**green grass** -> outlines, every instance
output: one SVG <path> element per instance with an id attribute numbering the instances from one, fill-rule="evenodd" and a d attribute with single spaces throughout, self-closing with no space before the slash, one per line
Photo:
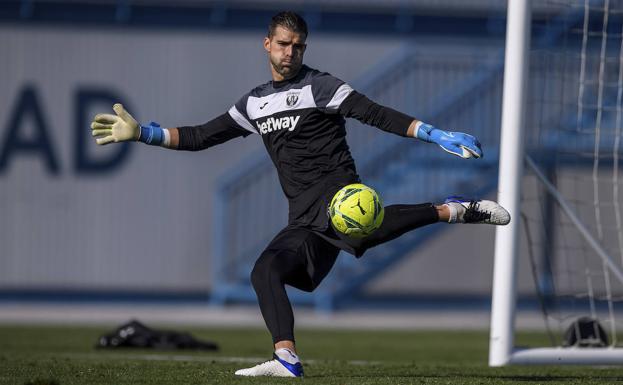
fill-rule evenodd
<path id="1" fill-rule="evenodd" d="M 134 384 L 286 384 L 299 379 L 237 378 L 231 373 L 239 368 L 251 365 L 246 362 L 235 362 L 236 357 L 252 357 L 269 358 L 272 351 L 269 337 L 264 330 L 236 329 L 200 329 L 176 328 L 189 331 L 198 337 L 216 341 L 222 347 L 218 353 L 203 353 L 183 351 L 123 350 L 98 350 L 93 347 L 98 337 L 111 328 L 91 327 L 0 326 L 0 384 L 64 385 L 69 384 Z M 334 331 L 300 330 L 298 334 L 298 349 L 304 360 L 306 373 L 305 384 L 601 384 L 623 383 L 623 368 L 569 367 L 519 367 L 487 368 L 488 336 L 486 332 L 460 332 Z M 519 344 L 545 343 L 545 336 L 537 334 L 523 334 L 518 337 Z"/>

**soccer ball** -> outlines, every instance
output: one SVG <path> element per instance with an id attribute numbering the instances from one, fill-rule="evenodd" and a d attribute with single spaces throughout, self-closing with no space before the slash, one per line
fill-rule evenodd
<path id="1" fill-rule="evenodd" d="M 339 190 L 334 196 L 328 208 L 328 214 L 335 229 L 348 236 L 354 238 L 362 238 L 369 235 L 381 226 L 384 216 L 384 208 L 381 200 L 376 191 L 366 185 L 357 183 L 348 185 Z"/>

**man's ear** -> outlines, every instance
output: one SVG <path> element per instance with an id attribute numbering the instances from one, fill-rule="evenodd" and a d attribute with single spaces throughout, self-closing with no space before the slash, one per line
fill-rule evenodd
<path id="1" fill-rule="evenodd" d="M 270 42 L 271 42 L 269 37 L 264 37 L 264 40 L 263 44 L 264 48 L 267 52 L 270 52 Z"/>

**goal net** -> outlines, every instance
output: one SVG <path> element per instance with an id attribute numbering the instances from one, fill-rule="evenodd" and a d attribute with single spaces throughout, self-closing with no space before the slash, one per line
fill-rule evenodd
<path id="1" fill-rule="evenodd" d="M 532 44 L 525 43 L 523 91 L 505 85 L 503 130 L 508 130 L 515 120 L 523 121 L 517 138 L 525 144 L 517 159 L 514 193 L 508 194 L 509 183 L 504 182 L 508 176 L 500 172 L 500 201 L 513 207 L 513 225 L 508 229 L 500 229 L 497 234 L 490 350 L 490 365 L 521 364 L 622 364 L 623 292 L 623 193 L 620 160 L 623 155 L 622 131 L 623 67 L 623 0 L 552 0 L 539 2 L 539 12 L 528 9 L 527 28 L 532 30 Z M 521 311 L 516 304 L 519 299 L 526 299 L 524 308 L 540 311 L 547 334 L 546 346 L 516 347 L 530 342 L 515 340 L 514 334 Z M 523 49 L 512 42 L 513 32 L 510 21 L 507 36 L 506 72 L 512 71 L 512 50 Z M 502 142 L 500 170 L 508 170 L 510 158 L 505 158 L 504 131 Z M 521 102 L 519 112 L 506 105 L 514 91 Z M 509 0 L 509 22 L 512 8 L 521 9 L 523 1 Z M 511 74 L 505 74 L 505 82 L 514 82 Z M 530 280 L 518 277 L 518 273 L 529 274 Z M 527 281 L 534 283 L 526 287 L 520 287 Z"/>

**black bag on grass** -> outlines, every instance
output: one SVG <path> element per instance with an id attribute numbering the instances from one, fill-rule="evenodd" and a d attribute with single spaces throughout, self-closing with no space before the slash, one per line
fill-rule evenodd
<path id="1" fill-rule="evenodd" d="M 563 346 L 568 347 L 574 346 L 581 347 L 606 347 L 609 343 L 607 334 L 599 321 L 590 317 L 580 317 L 568 327 L 564 334 L 563 341 L 564 339 Z"/>
<path id="2" fill-rule="evenodd" d="M 218 350 L 218 345 L 213 342 L 198 340 L 186 332 L 159 330 L 152 329 L 136 320 L 133 320 L 121 326 L 111 333 L 101 336 L 98 341 L 96 347 L 101 348 L 135 347 L 138 348 L 170 350 L 179 349 L 206 350 L 214 351 Z"/>

